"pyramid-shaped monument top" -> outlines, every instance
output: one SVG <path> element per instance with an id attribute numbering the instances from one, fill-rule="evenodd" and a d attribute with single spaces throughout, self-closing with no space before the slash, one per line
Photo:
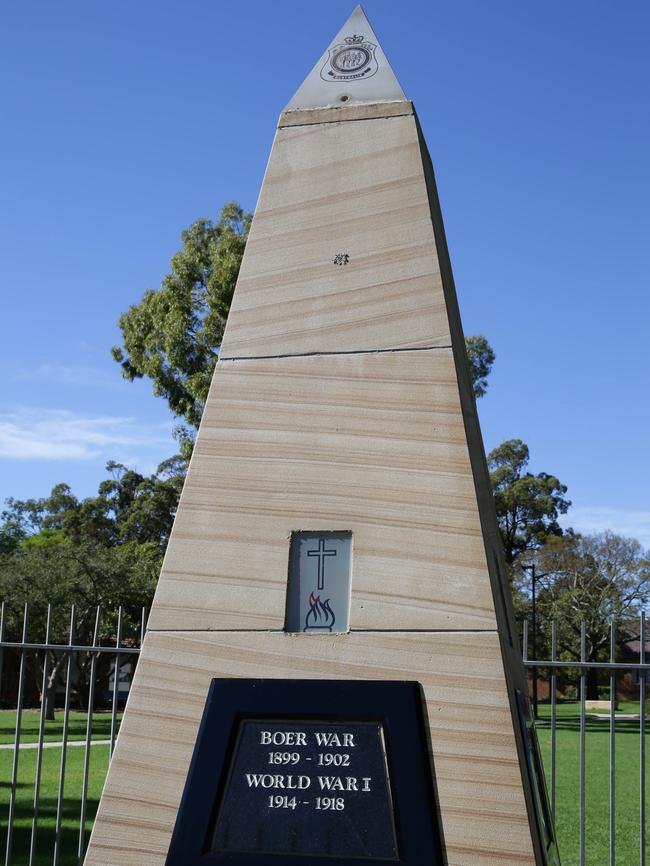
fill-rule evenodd
<path id="1" fill-rule="evenodd" d="M 286 107 L 287 111 L 353 104 L 403 100 L 407 99 L 360 4 L 355 9 L 345 24 L 337 34 Z"/>

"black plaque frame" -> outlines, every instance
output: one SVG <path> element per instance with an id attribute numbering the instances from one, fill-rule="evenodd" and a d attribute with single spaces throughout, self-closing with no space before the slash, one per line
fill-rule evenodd
<path id="1" fill-rule="evenodd" d="M 165 866 L 285 866 L 287 859 L 300 861 L 311 866 L 333 866 L 334 862 L 351 866 L 366 866 L 374 862 L 412 866 L 443 866 L 442 838 L 434 789 L 420 684 L 416 682 L 376 681 L 248 679 L 212 679 Z M 210 851 L 210 845 L 218 811 L 225 789 L 230 763 L 240 722 L 245 719 L 267 719 L 292 721 L 377 722 L 383 726 L 399 859 L 355 858 L 260 852 Z"/>

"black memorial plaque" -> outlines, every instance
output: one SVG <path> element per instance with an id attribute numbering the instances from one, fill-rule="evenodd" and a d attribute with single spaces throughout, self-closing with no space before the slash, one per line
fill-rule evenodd
<path id="1" fill-rule="evenodd" d="M 332 859 L 350 866 L 366 866 L 371 861 L 419 866 L 441 866 L 444 862 L 419 683 L 412 682 L 216 679 L 211 685 L 166 862 L 167 866 L 285 866 L 288 856 L 310 866 L 331 866 Z"/>
<path id="2" fill-rule="evenodd" d="M 216 851 L 247 851 L 397 859 L 392 804 L 386 764 L 382 726 L 375 722 L 303 722 L 242 720 L 211 847 Z"/>

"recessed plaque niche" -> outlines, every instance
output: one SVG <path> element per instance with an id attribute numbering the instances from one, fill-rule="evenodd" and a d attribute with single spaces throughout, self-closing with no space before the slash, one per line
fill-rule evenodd
<path id="1" fill-rule="evenodd" d="M 352 532 L 328 532 L 292 532 L 289 556 L 289 576 L 287 596 L 286 630 L 290 632 L 320 633 L 345 632 L 349 630 L 350 587 L 351 573 Z"/>
<path id="2" fill-rule="evenodd" d="M 214 679 L 210 689 L 165 866 L 287 866 L 288 858 L 297 866 L 368 866 L 372 863 L 405 866 L 440 866 L 444 864 L 420 684 L 410 681 L 239 679 Z"/>

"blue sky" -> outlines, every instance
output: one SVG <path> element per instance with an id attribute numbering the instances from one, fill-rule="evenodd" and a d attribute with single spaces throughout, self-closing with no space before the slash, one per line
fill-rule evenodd
<path id="1" fill-rule="evenodd" d="M 146 382 L 125 383 L 108 350 L 119 341 L 118 315 L 163 278 L 182 229 L 198 216 L 213 216 L 227 199 L 253 209 L 279 112 L 353 8 L 352 1 L 234 3 L 200 0 L 54 4 L 21 0 L 2 11 L 0 178 L 0 365 L 0 498 L 45 495 L 56 482 L 67 481 L 78 495 L 93 494 L 111 457 L 148 471 L 174 451 L 171 414 Z M 417 106 L 437 175 L 465 330 L 485 333 L 498 353 L 488 395 L 478 404 L 487 449 L 512 436 L 529 442 L 532 470 L 555 472 L 567 486 L 573 503 L 567 522 L 583 530 L 613 529 L 650 543 L 650 471 L 646 454 L 650 418 L 647 339 L 650 213 L 649 4 L 643 0 L 618 4 L 597 0 L 406 2 L 370 0 L 364 6 L 407 95 Z"/>

